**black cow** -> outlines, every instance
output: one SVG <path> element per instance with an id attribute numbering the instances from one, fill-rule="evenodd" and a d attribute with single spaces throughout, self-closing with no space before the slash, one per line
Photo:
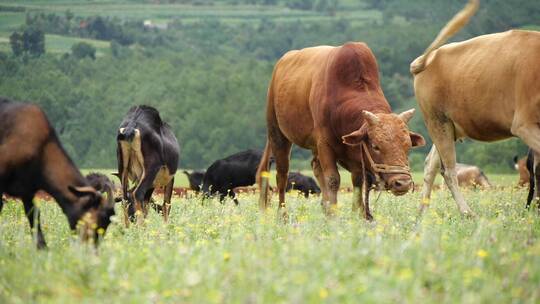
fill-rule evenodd
<path id="1" fill-rule="evenodd" d="M 22 199 L 26 215 L 32 229 L 37 219 L 37 248 L 43 248 L 47 246 L 41 229 L 39 211 L 33 202 L 33 198 L 38 190 L 42 190 L 50 194 L 57 202 L 68 219 L 69 226 L 73 230 L 78 228 L 83 240 L 92 239 L 97 243 L 98 239 L 98 231 L 105 231 L 110 223 L 110 216 L 114 215 L 114 203 L 111 196 L 108 201 L 95 189 L 88 182 L 73 163 L 61 145 L 54 129 L 43 111 L 36 105 L 13 102 L 5 98 L 0 98 L 0 211 L 3 203 L 2 198 L 3 193 Z"/>
<path id="2" fill-rule="evenodd" d="M 286 191 L 290 191 L 292 189 L 302 192 L 307 199 L 310 194 L 319 194 L 321 191 L 319 187 L 313 178 L 304 175 L 299 172 L 291 172 L 288 176 L 288 181 Z"/>
<path id="3" fill-rule="evenodd" d="M 255 178 L 257 169 L 262 156 L 262 151 L 251 149 L 237 153 L 216 161 L 207 169 L 203 179 L 202 191 L 208 196 L 218 193 L 222 202 L 227 195 L 234 199 L 235 204 L 238 205 L 238 201 L 235 197 L 233 189 L 237 187 L 248 186 L 255 184 L 256 180 Z"/>
<path id="4" fill-rule="evenodd" d="M 188 178 L 190 187 L 190 189 L 195 191 L 198 192 L 201 190 L 201 186 L 203 182 L 204 174 L 205 176 L 205 171 L 194 171 L 190 173 L 189 172 L 184 170 L 183 172 L 185 173 Z"/>
<path id="5" fill-rule="evenodd" d="M 179 147 L 178 142 L 169 125 L 162 121 L 158 111 L 152 107 L 144 105 L 139 105 L 131 108 L 120 125 L 117 134 L 117 145 L 118 175 L 121 181 L 124 203 L 125 217 L 125 222 L 128 226 L 127 214 L 133 222 L 136 211 L 146 216 L 152 194 L 155 188 L 165 187 L 164 193 L 163 216 L 167 222 L 170 209 L 170 204 L 174 182 L 174 176 L 177 169 L 179 157 Z M 129 182 L 133 182 L 133 187 L 129 188 Z"/>

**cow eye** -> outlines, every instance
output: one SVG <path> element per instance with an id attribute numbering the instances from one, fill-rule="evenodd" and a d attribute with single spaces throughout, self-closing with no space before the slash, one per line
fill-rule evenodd
<path id="1" fill-rule="evenodd" d="M 373 151 L 379 153 L 380 151 L 379 147 L 377 145 L 373 144 L 371 144 L 371 147 Z"/>

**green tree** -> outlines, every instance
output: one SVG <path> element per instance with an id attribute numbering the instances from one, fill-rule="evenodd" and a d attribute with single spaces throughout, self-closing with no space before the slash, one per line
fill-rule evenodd
<path id="1" fill-rule="evenodd" d="M 96 48 L 90 44 L 89 44 L 85 42 L 81 42 L 74 44 L 71 48 L 71 50 L 72 54 L 75 58 L 80 59 L 87 57 L 92 58 L 90 59 L 95 59 L 96 52 Z"/>
<path id="2" fill-rule="evenodd" d="M 45 53 L 45 36 L 43 31 L 32 27 L 27 27 L 22 34 L 15 32 L 10 36 L 10 44 L 14 55 L 19 56 L 25 54 L 36 56 L 40 56 Z"/>
<path id="3" fill-rule="evenodd" d="M 23 36 L 18 32 L 13 32 L 10 36 L 10 43 L 12 51 L 15 56 L 19 56 L 23 54 L 24 50 Z"/>

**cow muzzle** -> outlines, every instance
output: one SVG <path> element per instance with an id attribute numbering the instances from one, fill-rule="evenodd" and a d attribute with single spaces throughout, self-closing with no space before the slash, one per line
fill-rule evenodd
<path id="1" fill-rule="evenodd" d="M 412 181 L 411 177 L 407 175 L 400 175 L 396 177 L 391 179 L 390 180 L 387 184 L 387 189 L 391 191 L 394 195 L 398 196 L 406 194 L 411 188 L 413 184 Z"/>

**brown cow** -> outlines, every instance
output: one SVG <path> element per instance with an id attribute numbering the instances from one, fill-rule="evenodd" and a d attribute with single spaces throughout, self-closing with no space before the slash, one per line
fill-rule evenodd
<path id="1" fill-rule="evenodd" d="M 519 177 L 518 186 L 523 187 L 529 184 L 530 174 L 528 169 L 527 168 L 527 156 L 518 159 L 518 155 L 514 157 L 514 162 L 515 168 L 518 172 L 519 173 Z"/>
<path id="2" fill-rule="evenodd" d="M 275 157 L 279 195 L 279 209 L 285 216 L 285 194 L 292 142 L 313 152 L 312 168 L 322 190 L 323 207 L 328 214 L 332 214 L 336 204 L 340 181 L 337 164 L 349 170 L 357 193 L 353 202 L 353 211 L 362 208 L 365 219 L 371 219 L 368 194 L 373 184 L 384 183 L 385 188 L 397 195 L 405 194 L 412 186 L 407 154 L 411 147 L 425 145 L 423 136 L 408 131 L 407 123 L 413 115 L 414 109 L 399 114 L 393 114 L 380 86 L 377 62 L 372 52 L 365 43 L 350 42 L 338 47 L 320 46 L 287 52 L 276 64 L 269 87 L 267 102 L 267 142 L 263 158 L 259 166 L 258 175 L 268 171 L 268 160 L 271 154 Z M 261 192 L 261 208 L 267 208 L 267 192 L 264 185 Z M 362 200 L 362 187 L 365 192 Z"/>
<path id="3" fill-rule="evenodd" d="M 35 105 L 12 102 L 4 98 L 0 98 L 0 211 L 2 206 L 2 193 L 22 199 L 26 215 L 32 229 L 37 219 L 37 247 L 42 248 L 47 246 L 41 230 L 39 211 L 32 201 L 38 190 L 43 190 L 50 194 L 57 202 L 66 216 L 71 229 L 81 228 L 81 236 L 85 239 L 92 238 L 97 242 L 97 232 L 105 230 L 110 223 L 110 216 L 114 215 L 114 203 L 111 196 L 108 201 L 90 185 L 73 163 L 62 147 L 54 130 L 43 111 Z"/>
<path id="4" fill-rule="evenodd" d="M 540 76 L 540 33 L 532 31 L 512 31 L 481 36 L 462 42 L 442 46 L 449 38 L 465 25 L 478 8 L 479 0 L 471 0 L 469 4 L 446 25 L 423 55 L 414 60 L 411 65 L 411 71 L 414 76 L 415 94 L 434 144 L 426 160 L 422 209 L 428 205 L 433 181 L 441 163 L 444 169 L 443 176 L 462 214 L 473 214 L 458 188 L 456 168 L 455 140 L 467 137 L 481 141 L 494 141 L 516 136 L 520 138 L 534 150 L 540 152 L 540 113 L 537 109 L 540 105 L 540 87 L 538 83 Z"/>

